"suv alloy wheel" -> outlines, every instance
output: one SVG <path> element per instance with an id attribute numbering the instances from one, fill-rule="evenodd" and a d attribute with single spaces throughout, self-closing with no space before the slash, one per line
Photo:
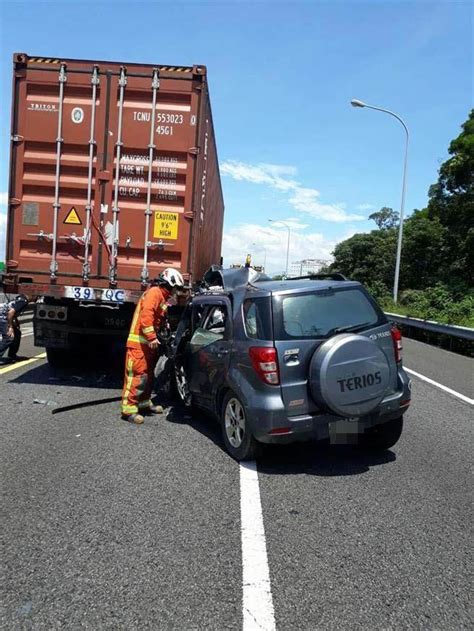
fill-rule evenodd
<path id="1" fill-rule="evenodd" d="M 246 411 L 243 405 L 237 397 L 230 391 L 224 399 L 221 416 L 221 421 L 223 437 L 227 451 L 238 461 L 253 460 L 257 456 L 258 444 L 250 431 L 247 421 Z"/>

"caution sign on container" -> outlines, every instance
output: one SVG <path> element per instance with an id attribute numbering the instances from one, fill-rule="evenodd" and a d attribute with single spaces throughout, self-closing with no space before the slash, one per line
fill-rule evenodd
<path id="1" fill-rule="evenodd" d="M 63 222 L 64 224 L 81 225 L 82 225 L 82 222 L 74 206 L 69 211 L 65 218 Z"/>
<path id="2" fill-rule="evenodd" d="M 170 212 L 160 211 L 156 211 L 154 214 L 154 230 L 153 234 L 154 238 L 167 239 L 178 239 L 178 228 L 179 214 Z"/>

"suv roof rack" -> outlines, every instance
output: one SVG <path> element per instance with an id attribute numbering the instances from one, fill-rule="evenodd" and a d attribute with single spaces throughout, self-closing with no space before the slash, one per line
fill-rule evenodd
<path id="1" fill-rule="evenodd" d="M 313 274 L 302 276 L 288 278 L 285 280 L 326 280 L 345 281 L 349 280 L 342 274 L 335 271 L 335 273 L 329 273 Z"/>

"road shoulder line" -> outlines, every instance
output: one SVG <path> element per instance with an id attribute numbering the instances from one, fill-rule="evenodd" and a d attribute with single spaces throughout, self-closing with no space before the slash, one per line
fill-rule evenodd
<path id="1" fill-rule="evenodd" d="M 255 461 L 240 463 L 240 477 L 241 529 L 243 581 L 243 631 L 251 631 L 257 629 L 261 631 L 275 631 L 275 621 L 267 554 L 262 509 L 261 504 L 257 469 Z"/>
<path id="2" fill-rule="evenodd" d="M 14 370 L 24 367 L 28 365 L 46 357 L 46 353 L 42 353 L 29 359 L 17 362 L 12 364 L 8 364 L 7 366 L 0 368 L 0 376 Z"/>
<path id="3" fill-rule="evenodd" d="M 450 388 L 412 370 L 406 367 L 405 368 L 406 372 L 417 377 L 418 378 L 446 392 L 471 405 L 474 405 L 474 400 Z"/>

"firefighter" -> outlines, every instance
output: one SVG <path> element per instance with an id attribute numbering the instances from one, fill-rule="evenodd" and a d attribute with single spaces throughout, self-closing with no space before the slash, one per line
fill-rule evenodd
<path id="1" fill-rule="evenodd" d="M 180 272 L 172 268 L 166 268 L 144 293 L 140 299 L 135 310 L 127 343 L 124 384 L 122 396 L 122 419 L 137 424 L 143 424 L 145 415 L 160 414 L 164 411 L 160 405 L 153 405 L 150 399 L 154 378 L 154 370 L 158 357 L 159 342 L 157 338 L 157 332 L 166 318 L 167 303 L 176 289 L 184 286 L 184 279 Z"/>
<path id="2" fill-rule="evenodd" d="M 20 325 L 18 321 L 18 316 L 28 305 L 28 298 L 24 294 L 20 294 L 13 300 L 0 305 L 0 358 L 8 348 L 8 356 L 11 361 L 15 361 L 19 359 L 17 355 L 20 346 L 21 338 L 21 332 Z"/>

